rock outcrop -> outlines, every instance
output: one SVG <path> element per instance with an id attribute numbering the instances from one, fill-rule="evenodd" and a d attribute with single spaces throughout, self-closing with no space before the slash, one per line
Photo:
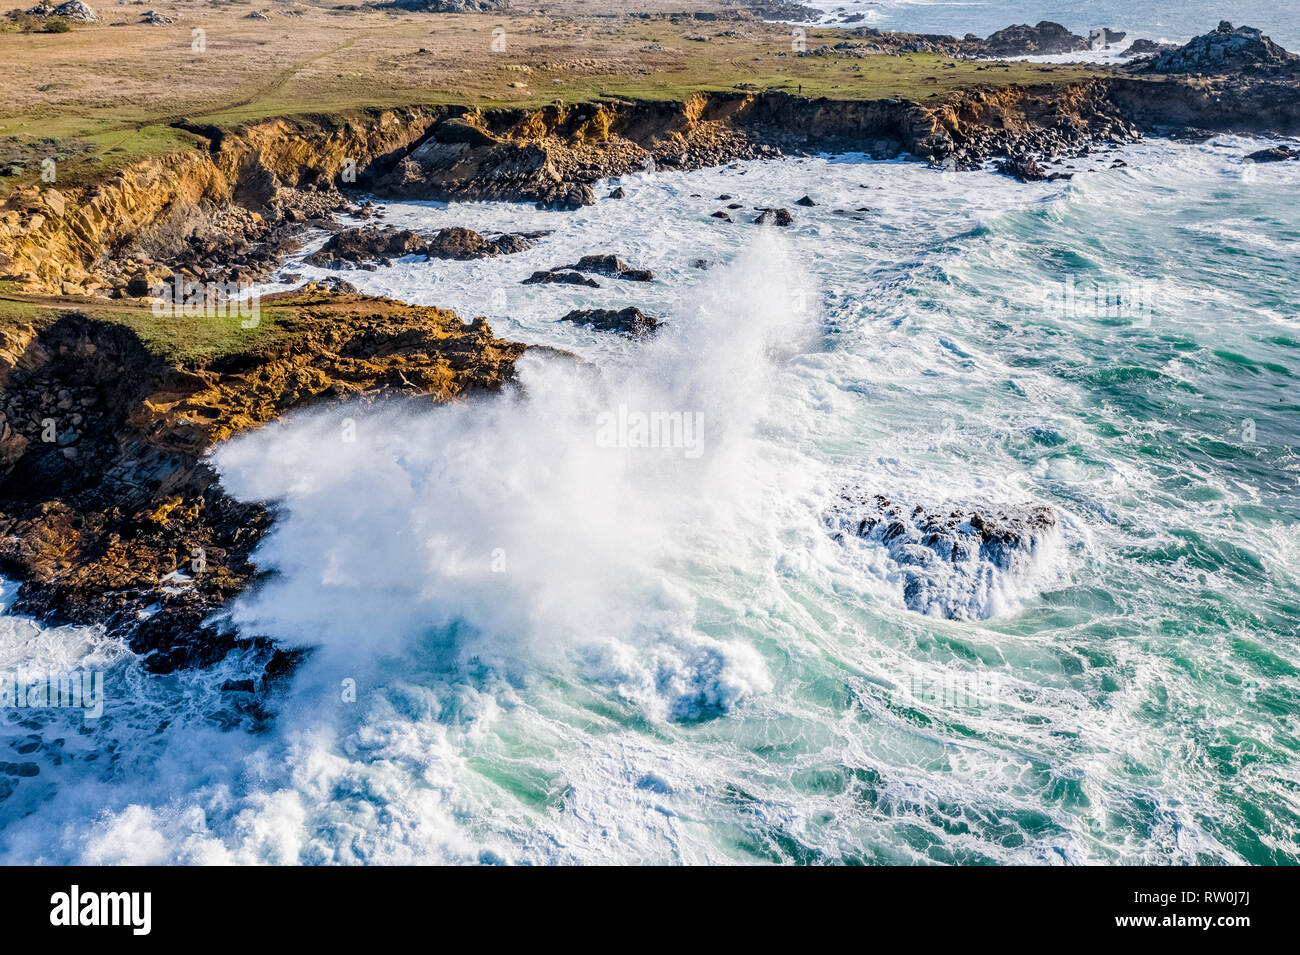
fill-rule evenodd
<path id="1" fill-rule="evenodd" d="M 1145 67 L 1153 73 L 1176 74 L 1196 73 L 1213 74 L 1270 71 L 1280 69 L 1294 69 L 1300 66 L 1300 58 L 1279 46 L 1257 29 L 1245 26 L 1235 28 L 1227 21 L 1222 21 L 1215 31 L 1197 37 L 1183 46 L 1160 54 Z"/>
<path id="2" fill-rule="evenodd" d="M 509 0 L 392 0 L 392 2 L 377 6 L 409 11 L 435 13 L 457 13 L 492 12 L 507 9 L 510 5 Z"/>
<path id="3" fill-rule="evenodd" d="M 531 248 L 539 237 L 549 234 L 545 232 L 503 234 L 489 239 L 472 230 L 461 227 L 451 227 L 440 230 L 427 238 L 410 230 L 387 227 L 366 227 L 338 232 L 331 236 L 320 249 L 305 258 L 308 264 L 329 268 L 363 267 L 372 263 L 388 265 L 393 259 L 409 255 L 421 255 L 427 258 L 467 260 L 520 252 Z"/>
<path id="4" fill-rule="evenodd" d="M 976 169 L 997 158 L 1023 163 L 1082 155 L 1098 145 L 1131 142 L 1146 131 L 1300 132 L 1300 80 L 1292 56 L 1248 28 L 1227 26 L 1155 61 L 1155 70 L 1187 70 L 1214 59 L 1214 76 L 1152 76 L 1143 60 L 1129 73 L 1065 83 L 979 86 L 923 101 L 814 99 L 773 91 L 698 92 L 677 103 L 616 100 L 529 108 L 434 107 L 371 111 L 341 117 L 258 121 L 228 131 L 182 120 L 175 124 L 204 146 L 132 165 L 86 187 L 15 189 L 0 206 L 0 278 L 12 278 L 29 291 L 118 294 L 136 272 L 184 271 L 201 280 L 260 280 L 280 262 L 304 222 L 319 225 L 346 203 L 338 187 L 351 186 L 389 196 L 424 199 L 508 199 L 570 210 L 593 202 L 595 180 L 653 169 L 685 169 L 809 150 L 852 150 L 887 159 L 905 154 L 955 170 Z M 867 31 L 857 49 L 896 53 L 905 35 Z M 1036 43 L 1067 42 L 1042 23 L 1021 33 Z"/>
<path id="5" fill-rule="evenodd" d="M 1058 521 L 1052 509 L 1042 505 L 993 505 L 974 507 L 940 507 L 898 504 L 881 495 L 872 495 L 855 488 L 845 491 L 825 518 L 834 538 L 843 542 L 847 536 L 862 539 L 886 549 L 889 565 L 887 578 L 900 586 L 902 600 L 908 608 L 919 613 L 953 619 L 985 618 L 997 612 L 1041 575 L 1044 554 L 1060 540 Z"/>
<path id="6" fill-rule="evenodd" d="M 618 255 L 606 253 L 584 255 L 574 264 L 556 267 L 551 272 L 568 272 L 591 273 L 632 281 L 648 282 L 654 280 L 652 270 L 633 268 Z"/>
<path id="7" fill-rule="evenodd" d="M 55 622 L 100 623 L 125 636 L 155 671 L 202 665 L 221 658 L 240 637 L 202 625 L 207 616 L 247 585 L 257 573 L 249 555 L 272 521 L 261 505 L 235 501 L 225 493 L 203 455 L 213 444 L 297 408 L 320 401 L 367 401 L 404 392 L 442 401 L 506 383 L 524 346 L 496 339 L 483 318 L 466 325 L 451 312 L 358 296 L 342 296 L 311 286 L 301 292 L 267 298 L 261 307 L 280 316 L 258 346 L 202 362 L 168 361 L 149 350 L 129 328 L 70 314 L 44 326 L 9 326 L 0 335 L 0 564 L 22 584 L 13 610 Z"/>
<path id="8" fill-rule="evenodd" d="M 638 308 L 630 306 L 620 310 L 600 309 L 574 310 L 563 316 L 561 320 L 602 330 L 618 332 L 636 337 L 652 333 L 662 324 L 659 320 L 646 315 Z"/>

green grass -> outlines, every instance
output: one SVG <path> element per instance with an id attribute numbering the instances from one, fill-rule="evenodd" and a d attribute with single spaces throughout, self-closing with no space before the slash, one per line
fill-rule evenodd
<path id="1" fill-rule="evenodd" d="M 257 327 L 245 330 L 237 317 L 222 318 L 155 315 L 151 306 L 104 300 L 61 300 L 23 295 L 13 292 L 13 282 L 0 282 L 0 328 L 29 324 L 40 327 L 53 323 L 64 315 L 77 314 L 132 329 L 150 352 L 169 362 L 191 364 L 204 362 L 226 355 L 243 353 L 278 336 L 295 311 L 294 304 L 261 308 Z"/>
<path id="2" fill-rule="evenodd" d="M 20 173 L 0 178 L 0 197 L 13 190 L 40 183 L 56 188 L 77 188 L 105 178 L 139 161 L 193 148 L 201 141 L 192 134 L 166 126 L 149 125 L 133 128 L 109 128 L 100 130 L 63 123 L 40 126 L 41 135 L 0 135 L 0 167 L 21 169 Z M 55 181 L 47 184 L 42 179 L 42 159 L 55 158 Z M 66 135 L 59 133 L 69 125 L 74 131 Z M 8 130 L 11 126 L 5 125 L 0 130 Z"/>

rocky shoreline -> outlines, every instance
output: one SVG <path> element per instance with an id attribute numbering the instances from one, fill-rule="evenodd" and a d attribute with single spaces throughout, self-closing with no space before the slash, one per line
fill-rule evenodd
<path id="1" fill-rule="evenodd" d="M 172 363 L 154 354 L 126 327 L 69 313 L 43 326 L 25 325 L 3 330 L 0 350 L 0 568 L 23 583 L 11 610 L 53 623 L 101 624 L 127 639 L 155 671 L 210 664 L 224 656 L 240 637 L 203 621 L 254 580 L 258 571 L 248 557 L 273 520 L 263 506 L 235 501 L 222 489 L 204 454 L 217 442 L 318 401 L 365 403 L 405 394 L 441 402 L 499 388 L 512 378 L 514 362 L 528 347 L 497 339 L 483 318 L 466 324 L 453 312 L 334 292 L 310 284 L 302 291 L 270 297 L 262 306 L 290 315 L 268 343 L 208 361 Z M 283 656 L 272 656 L 274 668 L 288 665 Z"/>
<path id="2" fill-rule="evenodd" d="M 32 292 L 138 297 L 175 274 L 197 281 L 262 282 L 297 246 L 297 236 L 309 226 L 336 231 L 338 213 L 367 214 L 344 194 L 445 201 L 512 200 L 567 210 L 593 204 L 596 181 L 647 169 L 688 170 L 740 160 L 819 151 L 861 151 L 878 158 L 909 157 L 966 171 L 999 161 L 1001 170 L 1022 179 L 1046 178 L 1034 166 L 1138 139 L 1145 134 L 1204 136 L 1217 132 L 1300 133 L 1300 61 L 1251 28 L 1223 25 L 1177 50 L 1166 51 L 1107 77 L 1044 86 L 979 86 L 930 101 L 810 99 L 782 92 L 696 92 L 681 103 L 610 99 L 529 109 L 448 107 L 390 110 L 332 120 L 260 122 L 227 132 L 183 121 L 176 124 L 206 144 L 206 150 L 137 167 L 77 194 L 38 186 L 10 195 L 0 213 L 0 274 Z"/>
<path id="3" fill-rule="evenodd" d="M 456 259 L 510 254 L 528 247 L 538 234 L 483 235 L 454 227 L 428 237 L 370 224 L 345 228 L 336 216 L 370 217 L 360 195 L 467 201 L 508 198 L 566 210 L 594 203 L 596 181 L 649 168 L 675 171 L 813 150 L 856 150 L 881 158 L 903 155 L 962 171 L 1000 160 L 1002 171 L 1025 180 L 1051 178 L 1042 163 L 1128 142 L 1147 134 L 1300 133 L 1300 62 L 1255 31 L 1228 25 L 1106 78 L 1031 87 L 983 85 L 926 103 L 811 99 L 780 92 L 699 92 L 678 103 L 605 100 L 528 109 L 443 107 L 380 111 L 331 121 L 253 123 L 230 133 L 180 122 L 205 148 L 138 167 L 75 194 L 40 187 L 11 195 L 0 214 L 0 271 L 29 291 L 146 300 L 158 283 L 177 277 L 200 282 L 264 282 L 298 246 L 301 231 L 312 226 L 334 233 L 312 261 L 330 268 L 365 268 L 403 254 Z M 250 556 L 274 515 L 226 496 L 203 454 L 218 441 L 315 401 L 371 401 L 399 393 L 448 400 L 505 385 L 526 346 L 496 339 L 482 318 L 466 324 L 453 313 L 354 295 L 341 281 L 262 300 L 290 316 L 267 342 L 223 357 L 191 363 L 161 359 L 125 327 L 71 313 L 46 324 L 0 328 L 0 568 L 23 583 L 13 610 L 53 622 L 100 623 L 125 636 L 160 671 L 215 662 L 243 638 L 203 622 L 257 578 Z M 653 277 L 609 255 L 535 273 L 527 282 L 648 281 Z M 571 312 L 566 320 L 632 335 L 652 333 L 658 320 L 635 310 Z M 955 514 L 927 523 L 909 515 L 907 539 L 975 533 L 981 515 Z M 267 677 L 286 671 L 293 661 L 270 648 Z M 984 533 L 980 553 L 996 563 L 998 540 Z M 1022 515 L 1008 521 L 1051 529 L 1047 517 Z M 887 515 L 858 535 L 902 520 L 880 502 Z M 788 210 L 762 211 L 778 225 Z M 1290 152 L 1256 161 L 1295 159 Z"/>

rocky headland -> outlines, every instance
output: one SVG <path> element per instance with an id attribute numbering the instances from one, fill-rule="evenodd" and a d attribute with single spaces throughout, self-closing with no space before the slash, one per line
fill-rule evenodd
<path id="1" fill-rule="evenodd" d="M 882 158 L 904 155 L 962 171 L 999 161 L 1004 172 L 1025 180 L 1051 178 L 1044 163 L 1154 134 L 1300 133 L 1300 69 L 1295 58 L 1255 30 L 1226 24 L 1176 50 L 1158 50 L 1124 68 L 1084 80 L 1036 85 L 983 83 L 925 100 L 828 98 L 759 90 L 695 92 L 676 102 L 613 98 L 531 107 L 427 106 L 251 121 L 226 129 L 180 119 L 173 124 L 193 148 L 130 165 L 99 181 L 71 187 L 33 186 L 10 192 L 0 210 L 0 272 L 14 295 L 72 297 L 146 309 L 158 284 L 172 280 L 250 282 L 268 279 L 311 226 L 332 232 L 312 262 L 337 269 L 366 268 L 406 255 L 458 259 L 514 254 L 538 240 L 538 234 L 483 235 L 458 227 L 427 235 L 372 224 L 364 196 L 451 200 L 510 199 L 563 210 L 595 204 L 597 181 L 649 168 L 670 171 L 815 150 L 855 150 Z M 212 662 L 242 638 L 204 621 L 257 577 L 249 555 L 274 518 L 265 508 L 226 496 L 204 455 L 218 441 L 315 401 L 367 401 L 402 392 L 447 401 L 507 383 L 524 345 L 498 340 L 482 318 L 467 324 L 449 312 L 360 297 L 341 280 L 261 300 L 271 328 L 243 346 L 198 359 L 163 356 L 126 326 L 65 298 L 49 320 L 9 322 L 0 333 L 0 567 L 23 584 L 14 610 L 52 621 L 100 623 L 122 633 L 161 670 Z M 1054 528 L 1053 516 L 1031 508 L 1004 514 L 904 510 L 863 493 L 854 496 L 853 534 L 888 539 L 919 608 L 949 613 L 923 571 L 937 560 L 1013 572 Z M 1042 25 L 960 40 L 860 31 L 845 50 L 807 51 L 816 56 L 896 55 L 914 48 L 951 55 L 997 56 L 1002 49 L 1077 49 L 1081 38 Z M 531 284 L 650 280 L 653 275 L 608 254 L 533 274 Z M 654 331 L 658 321 L 634 309 L 571 312 L 565 320 L 634 336 Z M 786 208 L 757 211 L 776 226 L 794 221 Z M 1257 161 L 1293 159 L 1288 153 L 1251 156 Z"/>

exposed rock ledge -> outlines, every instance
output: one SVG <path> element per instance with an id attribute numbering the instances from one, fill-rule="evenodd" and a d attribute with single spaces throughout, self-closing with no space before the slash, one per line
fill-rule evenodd
<path id="1" fill-rule="evenodd" d="M 264 506 L 236 501 L 225 493 L 203 455 L 216 442 L 309 403 L 330 400 L 364 401 L 399 392 L 422 394 L 437 402 L 500 386 L 512 376 L 514 361 L 527 347 L 497 339 L 483 318 L 466 325 L 451 312 L 354 295 L 336 295 L 308 289 L 263 300 L 262 319 L 272 323 L 256 347 L 210 361 L 174 364 L 156 356 L 126 327 L 70 314 L 42 327 L 27 325 L 0 329 L 0 567 L 22 583 L 14 610 L 56 622 L 101 623 L 126 637 L 156 671 L 208 664 L 223 657 L 239 637 L 201 627 L 204 618 L 250 583 L 257 571 L 248 557 L 272 521 Z"/>

